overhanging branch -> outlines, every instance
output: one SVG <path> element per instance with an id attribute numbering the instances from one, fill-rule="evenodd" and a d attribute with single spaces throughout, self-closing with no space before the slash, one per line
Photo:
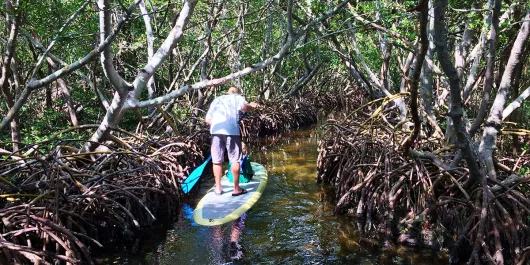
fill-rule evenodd
<path id="1" fill-rule="evenodd" d="M 299 37 L 303 36 L 313 26 L 334 15 L 351 0 L 345 0 L 328 12 L 321 15 L 304 26 L 301 30 L 297 32 L 295 36 L 288 36 L 288 39 L 277 54 L 251 66 L 223 77 L 199 82 L 189 85 L 185 85 L 178 89 L 167 94 L 150 100 L 142 101 L 137 101 L 136 98 L 128 100 L 127 104 L 124 106 L 124 110 L 146 107 L 162 104 L 180 96 L 192 90 L 202 89 L 208 87 L 220 85 L 255 72 L 264 68 L 280 60 L 288 54 L 290 49 Z"/>

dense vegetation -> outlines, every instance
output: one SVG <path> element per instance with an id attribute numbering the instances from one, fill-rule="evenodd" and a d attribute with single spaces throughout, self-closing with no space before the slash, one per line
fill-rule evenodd
<path id="1" fill-rule="evenodd" d="M 166 206 L 149 203 L 165 192 L 174 204 L 179 199 L 178 184 L 201 159 L 208 133 L 201 120 L 208 102 L 231 86 L 241 87 L 247 99 L 264 102 L 265 107 L 242 122 L 245 136 L 251 138 L 314 123 L 317 109 L 349 108 L 343 119 L 328 123 L 319 161 L 319 181 L 335 184 L 338 213 L 347 213 L 354 208 L 365 230 L 381 225 L 386 239 L 416 245 L 414 238 L 427 233 L 453 251 L 467 245 L 468 252 L 451 254 L 451 261 L 463 260 L 472 263 L 523 264 L 529 255 L 529 164 L 528 143 L 530 108 L 524 101 L 530 93 L 528 64 L 530 24 L 529 4 L 521 1 L 427 1 L 282 1 L 110 0 L 6 0 L 0 8 L 2 67 L 0 79 L 2 94 L 0 133 L 2 160 L 0 166 L 0 234 L 0 262 L 17 261 L 21 263 L 58 259 L 68 262 L 90 261 L 88 245 L 95 247 L 97 235 L 116 222 L 128 228 L 153 222 Z M 106 213 L 106 226 L 94 227 L 94 221 Z M 79 214 L 82 204 L 89 210 Z M 436 240 L 422 240 L 427 246 Z M 161 179 L 143 179 L 155 175 Z"/>

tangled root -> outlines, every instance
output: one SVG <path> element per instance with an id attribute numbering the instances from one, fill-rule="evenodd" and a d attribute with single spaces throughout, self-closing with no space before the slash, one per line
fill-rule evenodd
<path id="1" fill-rule="evenodd" d="M 444 147 L 439 139 L 428 138 L 425 130 L 416 148 L 421 145 L 421 151 L 411 150 L 407 157 L 401 149 L 411 131 L 401 131 L 400 126 L 389 123 L 383 108 L 367 106 L 357 110 L 342 121 L 332 121 L 324 126 L 324 135 L 319 144 L 318 171 L 318 182 L 332 184 L 335 189 L 336 213 L 355 215 L 361 231 L 367 234 L 376 230 L 385 240 L 412 246 L 430 247 L 435 249 L 448 248 L 450 262 L 467 261 L 471 264 L 523 264 L 528 260 L 530 240 L 530 202 L 528 198 L 530 174 L 519 176 L 515 174 L 517 167 L 530 164 L 530 156 L 523 156 L 513 159 L 499 159 L 506 162 L 505 167 L 513 169 L 509 172 L 499 170 L 497 180 L 486 178 L 466 190 L 463 185 L 470 175 L 466 167 L 449 168 L 448 163 L 455 157 L 456 149 L 452 146 Z"/>
<path id="2" fill-rule="evenodd" d="M 140 138 L 120 139 L 121 145 L 113 143 L 100 146 L 96 152 L 88 153 L 78 153 L 75 146 L 79 143 L 73 140 L 59 140 L 49 141 L 30 146 L 15 154 L 11 154 L 0 160 L 0 219 L 0 264 L 19 263 L 51 264 L 57 260 L 70 263 L 92 264 L 91 250 L 111 245 L 114 240 L 130 237 L 133 232 L 151 226 L 159 219 L 170 218 L 178 208 L 180 193 L 179 183 L 188 175 L 190 169 L 202 161 L 202 152 L 198 143 L 194 140 L 178 137 L 156 142 Z"/>

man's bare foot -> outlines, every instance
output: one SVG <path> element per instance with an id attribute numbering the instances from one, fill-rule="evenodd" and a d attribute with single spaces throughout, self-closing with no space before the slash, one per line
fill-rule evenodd
<path id="1" fill-rule="evenodd" d="M 223 193 L 222 189 L 215 188 L 214 191 L 215 194 L 217 195 L 221 195 Z"/>

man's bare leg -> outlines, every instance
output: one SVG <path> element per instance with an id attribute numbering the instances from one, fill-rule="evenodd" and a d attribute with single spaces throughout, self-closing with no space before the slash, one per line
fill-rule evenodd
<path id="1" fill-rule="evenodd" d="M 231 171 L 233 176 L 234 188 L 233 194 L 237 194 L 242 192 L 242 190 L 239 186 L 240 165 L 238 162 L 232 162 L 231 165 Z"/>
<path id="2" fill-rule="evenodd" d="M 221 181 L 222 173 L 222 163 L 217 163 L 219 164 L 214 163 L 213 166 L 213 171 L 215 182 L 215 186 L 216 186 L 214 191 L 215 193 L 220 194 L 222 191 Z M 239 173 L 239 168 L 238 171 Z"/>

